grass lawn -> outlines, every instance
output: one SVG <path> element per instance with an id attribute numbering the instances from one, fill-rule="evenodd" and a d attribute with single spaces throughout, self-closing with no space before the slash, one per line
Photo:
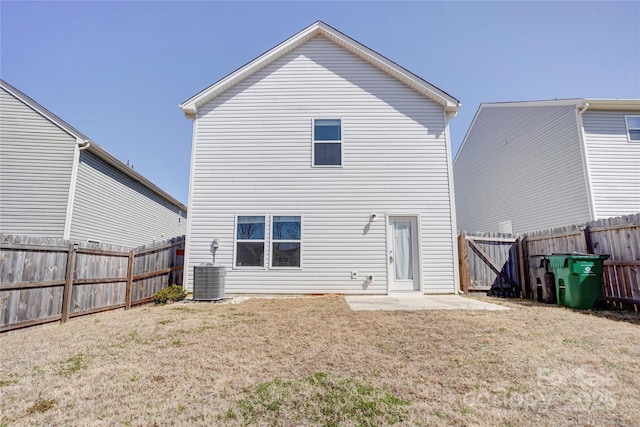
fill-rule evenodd
<path id="1" fill-rule="evenodd" d="M 332 426 L 355 425 L 640 425 L 640 317 L 637 313 L 581 312 L 529 302 L 494 300 L 515 309 L 502 311 L 352 312 L 340 296 L 302 298 L 250 299 L 238 304 L 184 303 L 99 314 L 57 325 L 0 335 L 0 425 L 102 425 L 106 426 L 201 425 L 321 425 Z"/>

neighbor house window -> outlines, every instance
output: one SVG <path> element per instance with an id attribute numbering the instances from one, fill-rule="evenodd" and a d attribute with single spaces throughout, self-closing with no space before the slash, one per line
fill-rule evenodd
<path id="1" fill-rule="evenodd" d="M 627 132 L 628 140 L 631 141 L 636 141 L 640 142 L 640 116 L 625 116 Z"/>
<path id="2" fill-rule="evenodd" d="M 301 253 L 301 216 L 272 216 L 272 238 L 271 267 L 300 267 Z"/>
<path id="3" fill-rule="evenodd" d="M 342 128 L 340 119 L 314 119 L 313 124 L 313 166 L 342 166 Z"/>
<path id="4" fill-rule="evenodd" d="M 265 216 L 238 216 L 236 228 L 236 260 L 235 265 L 239 267 L 264 267 L 265 237 Z"/>

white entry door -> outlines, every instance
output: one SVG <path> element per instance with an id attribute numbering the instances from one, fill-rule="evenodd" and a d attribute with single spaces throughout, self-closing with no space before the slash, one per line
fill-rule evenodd
<path id="1" fill-rule="evenodd" d="M 420 291 L 420 285 L 419 254 L 418 244 L 417 221 L 415 216 L 390 216 L 390 232 L 388 237 L 390 241 L 388 262 L 390 273 L 389 292 L 404 291 Z"/>

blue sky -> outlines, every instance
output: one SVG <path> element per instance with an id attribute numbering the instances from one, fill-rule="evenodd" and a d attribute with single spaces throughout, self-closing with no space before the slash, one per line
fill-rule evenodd
<path id="1" fill-rule="evenodd" d="M 452 149 L 455 155 L 480 102 L 586 97 L 593 98 L 640 98 L 640 2 L 210 2 L 0 2 L 0 76 L 101 145 L 120 160 L 134 164 L 135 169 L 181 201 L 187 203 L 192 125 L 177 107 L 179 103 L 317 20 L 322 20 L 459 99 L 464 106 L 451 124 Z"/>

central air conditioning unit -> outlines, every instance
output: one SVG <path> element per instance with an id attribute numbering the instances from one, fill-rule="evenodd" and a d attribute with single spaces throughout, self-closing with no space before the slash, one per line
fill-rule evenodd
<path id="1" fill-rule="evenodd" d="M 214 301 L 221 300 L 225 298 L 224 294 L 225 268 L 224 266 L 219 266 L 212 263 L 206 263 L 198 266 L 194 266 L 194 279 L 193 300 L 209 301 Z"/>

